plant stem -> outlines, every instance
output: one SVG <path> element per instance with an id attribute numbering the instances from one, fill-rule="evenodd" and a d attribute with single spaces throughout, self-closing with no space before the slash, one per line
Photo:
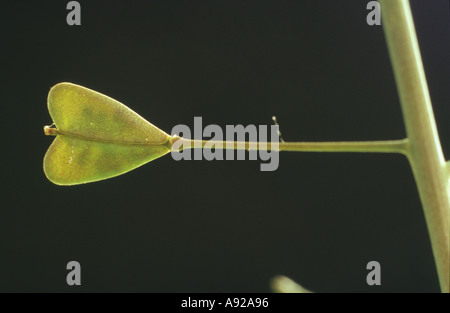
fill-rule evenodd
<path id="1" fill-rule="evenodd" d="M 408 139 L 410 146 L 408 157 L 414 174 L 425 216 L 442 292 L 449 292 L 450 273 L 449 269 L 450 265 L 449 253 L 450 247 L 449 236 L 450 230 L 449 226 L 450 210 L 448 178 L 445 168 L 445 162 L 439 139 L 418 44 L 410 6 L 408 0 L 380 0 L 382 16 L 382 22 L 398 90 Z"/>
<path id="2" fill-rule="evenodd" d="M 207 143 L 209 147 L 214 145 L 215 149 L 251 150 L 269 150 L 307 152 L 358 152 L 365 153 L 369 152 L 384 153 L 396 153 L 407 154 L 408 148 L 408 139 L 397 140 L 377 141 L 361 141 L 339 142 L 281 142 L 274 145 L 270 142 L 254 142 L 232 141 L 216 141 L 194 140 L 182 138 L 179 138 L 174 141 L 182 140 L 178 143 L 183 145 L 183 149 L 190 148 L 204 148 Z"/>
<path id="3" fill-rule="evenodd" d="M 291 279 L 285 276 L 281 275 L 277 276 L 276 276 L 271 279 L 271 286 L 274 291 L 274 292 L 281 293 L 311 293 L 311 291 L 306 289 Z"/>

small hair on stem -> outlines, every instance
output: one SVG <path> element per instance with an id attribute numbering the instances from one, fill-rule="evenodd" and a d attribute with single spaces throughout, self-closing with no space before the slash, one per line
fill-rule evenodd
<path id="1" fill-rule="evenodd" d="M 285 142 L 283 138 L 279 129 L 279 127 L 277 131 L 277 132 L 281 142 L 283 143 Z M 279 124 L 278 124 L 276 116 L 273 116 L 272 119 L 274 123 L 274 125 L 279 126 Z"/>

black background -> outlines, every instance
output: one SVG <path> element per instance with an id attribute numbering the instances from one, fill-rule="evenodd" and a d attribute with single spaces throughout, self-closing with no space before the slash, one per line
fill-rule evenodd
<path id="1" fill-rule="evenodd" d="M 405 133 L 393 75 L 381 26 L 367 26 L 367 0 L 322 1 L 81 1 L 81 26 L 66 25 L 66 1 L 4 1 L 0 2 L 2 126 L 2 190 L 0 228 L 0 291 L 7 292 L 270 292 L 269 278 L 283 273 L 315 292 L 438 292 L 439 287 L 424 217 L 412 174 L 405 158 L 398 155 L 355 154 L 280 153 L 280 166 L 276 172 L 259 172 L 260 161 L 175 161 L 168 155 L 120 177 L 100 182 L 70 187 L 55 186 L 45 178 L 41 161 L 52 139 L 43 135 L 42 127 L 52 123 L 45 104 L 49 88 L 59 82 L 68 81 L 85 86 L 121 101 L 167 133 L 178 123 L 193 127 L 193 116 L 202 116 L 204 125 L 270 125 L 272 115 L 277 115 L 285 141 L 376 140 L 405 138 Z M 446 156 L 450 151 L 450 125 L 446 124 L 449 113 L 450 33 L 449 2 L 416 0 L 411 3 L 442 144 Z M 82 264 L 82 286 L 70 287 L 66 285 L 66 264 L 73 259 Z M 373 259 L 381 263 L 382 285 L 373 287 L 366 285 L 366 264 Z"/>

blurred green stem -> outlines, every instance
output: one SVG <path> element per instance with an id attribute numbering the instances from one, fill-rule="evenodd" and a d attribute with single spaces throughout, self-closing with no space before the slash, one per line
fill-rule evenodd
<path id="1" fill-rule="evenodd" d="M 271 283 L 271 287 L 274 292 L 281 293 L 311 293 L 311 291 L 305 288 L 289 278 L 285 276 L 280 275 L 272 278 Z"/>
<path id="2" fill-rule="evenodd" d="M 382 23 L 394 72 L 403 114 L 410 149 L 407 155 L 411 165 L 423 207 L 442 292 L 449 292 L 450 268 L 450 247 L 449 237 L 450 213 L 448 177 L 445 166 L 445 161 L 439 139 L 422 62 L 410 6 L 408 0 L 380 0 L 382 17 Z"/>

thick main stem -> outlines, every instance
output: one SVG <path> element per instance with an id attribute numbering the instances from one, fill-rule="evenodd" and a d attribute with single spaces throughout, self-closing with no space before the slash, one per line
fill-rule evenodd
<path id="1" fill-rule="evenodd" d="M 449 200 L 448 177 L 445 170 L 445 162 L 438 135 L 423 67 L 410 6 L 408 0 L 380 0 L 383 26 L 398 89 L 407 135 L 410 142 L 410 151 L 408 156 L 414 175 L 423 207 L 439 278 L 440 285 L 443 292 L 449 292 L 450 271 L 449 244 L 450 207 Z"/>

